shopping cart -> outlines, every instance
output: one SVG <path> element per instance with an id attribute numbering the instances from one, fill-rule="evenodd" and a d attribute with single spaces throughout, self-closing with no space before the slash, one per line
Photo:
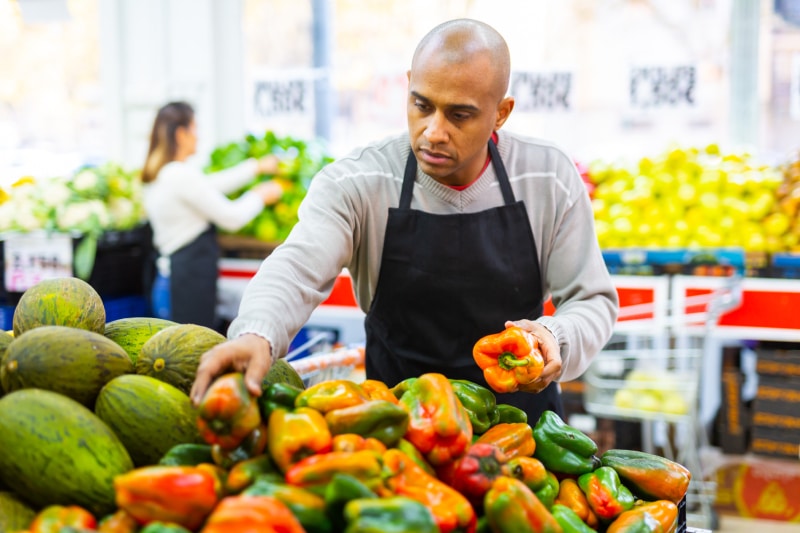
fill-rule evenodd
<path id="1" fill-rule="evenodd" d="M 693 474 L 686 500 L 687 520 L 689 526 L 711 528 L 717 524 L 713 506 L 716 485 L 707 480 L 701 460 L 701 450 L 708 446 L 707 428 L 699 415 L 701 389 L 705 364 L 718 346 L 713 343 L 714 331 L 721 315 L 741 304 L 741 279 L 735 276 L 726 279 L 720 288 L 707 293 L 671 302 L 656 311 L 647 307 L 657 304 L 642 304 L 620 309 L 618 326 L 611 340 L 592 362 L 584 375 L 584 406 L 588 413 L 601 418 L 640 422 L 642 427 L 642 446 L 645 451 L 662 455 L 683 464 Z M 642 316 L 644 310 L 649 318 L 628 318 Z"/>
<path id="2" fill-rule="evenodd" d="M 307 387 L 314 384 L 333 379 L 347 379 L 358 382 L 363 381 L 364 377 L 364 370 L 365 352 L 363 346 L 337 348 L 329 352 L 316 353 L 299 359 L 288 361 L 302 378 Z"/>

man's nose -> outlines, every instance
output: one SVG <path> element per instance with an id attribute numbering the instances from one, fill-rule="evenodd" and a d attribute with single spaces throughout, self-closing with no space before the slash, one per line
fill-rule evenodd
<path id="1" fill-rule="evenodd" d="M 449 137 L 447 131 L 447 120 L 443 113 L 436 112 L 429 119 L 425 132 L 425 136 L 428 142 L 432 145 L 446 143 Z"/>

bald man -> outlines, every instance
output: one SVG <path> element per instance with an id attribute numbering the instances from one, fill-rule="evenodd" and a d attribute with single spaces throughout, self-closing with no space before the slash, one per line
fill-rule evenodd
<path id="1" fill-rule="evenodd" d="M 198 403 L 213 377 L 229 369 L 244 371 L 252 394 L 260 394 L 260 382 L 275 358 L 286 354 L 290 341 L 330 292 L 344 266 L 350 271 L 360 308 L 366 313 L 366 376 L 392 386 L 404 379 L 432 371 L 486 385 L 482 372 L 472 359 L 472 347 L 478 339 L 515 323 L 538 337 L 546 363 L 541 377 L 522 392 L 496 395 L 498 401 L 523 408 L 534 423 L 545 408 L 562 412 L 557 381 L 577 379 L 610 337 L 618 308 L 617 295 L 597 244 L 589 198 L 571 158 L 553 143 L 500 130 L 514 108 L 514 98 L 507 95 L 510 70 L 509 50 L 502 36 L 489 26 L 476 20 L 460 19 L 440 24 L 424 37 L 416 49 L 408 75 L 408 131 L 358 149 L 322 169 L 314 178 L 300 210 L 300 220 L 286 241 L 266 259 L 245 292 L 238 315 L 229 328 L 227 341 L 202 356 L 191 398 Z M 557 311 L 553 316 L 543 316 L 543 304 L 549 296 Z"/>

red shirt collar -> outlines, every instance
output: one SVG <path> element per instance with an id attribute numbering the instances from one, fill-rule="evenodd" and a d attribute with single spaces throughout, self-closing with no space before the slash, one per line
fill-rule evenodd
<path id="1" fill-rule="evenodd" d="M 489 154 L 487 154 L 487 157 L 483 167 L 477 177 L 469 183 L 465 185 L 450 185 L 449 187 L 455 190 L 460 191 L 464 190 L 473 184 L 486 170 L 491 162 L 491 158 Z M 498 136 L 496 131 L 493 131 L 491 137 L 491 138 L 495 144 L 498 142 Z"/>

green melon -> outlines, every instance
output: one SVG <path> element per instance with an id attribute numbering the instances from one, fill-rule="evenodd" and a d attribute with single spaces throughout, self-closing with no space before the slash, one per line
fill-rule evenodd
<path id="1" fill-rule="evenodd" d="M 43 325 L 56 325 L 74 327 L 102 334 L 105 328 L 106 314 L 102 299 L 93 287 L 79 278 L 69 277 L 44 280 L 25 291 L 15 309 L 12 322 L 14 338 L 26 332 Z"/>
<path id="2" fill-rule="evenodd" d="M 39 388 L 61 393 L 91 408 L 99 392 L 107 382 L 119 375 L 135 372 L 128 354 L 116 343 L 100 334 L 76 328 L 61 326 L 41 326 L 15 339 L 8 347 L 0 372 L 0 381 L 6 393 L 25 388 Z"/>
<path id="3" fill-rule="evenodd" d="M 0 330 L 0 369 L 3 364 L 4 358 L 8 345 L 14 340 L 13 336 L 4 331 Z M 4 388 L 0 379 L 0 397 L 4 396 Z M 0 533 L 3 531 L 0 528 Z"/>
<path id="4" fill-rule="evenodd" d="M 178 323 L 168 320 L 152 317 L 130 317 L 119 319 L 109 322 L 105 325 L 105 330 L 104 335 L 118 344 L 127 352 L 134 364 L 136 363 L 144 343 L 156 333 L 170 326 L 178 325 Z"/>
<path id="5" fill-rule="evenodd" d="M 54 392 L 37 389 L 25 389 L 8 394 L 0 400 L 0 465 L 0 477 L 14 486 L 14 492 L 37 508 L 58 504 L 63 505 L 72 504 L 82 506 L 97 516 L 107 514 L 115 508 L 114 477 L 133 469 L 133 464 L 127 451 L 113 431 L 86 407 L 67 397 Z"/>
<path id="6" fill-rule="evenodd" d="M 36 512 L 11 492 L 4 492 L 0 491 L 0 533 L 12 532 L 26 530 L 30 525 L 35 516 Z"/>
<path id="7" fill-rule="evenodd" d="M 306 389 L 303 379 L 290 363 L 283 359 L 279 359 L 272 364 L 262 383 L 262 391 L 266 391 L 270 384 L 277 382 L 280 383 L 287 383 L 301 389 Z"/>
<path id="8" fill-rule="evenodd" d="M 175 445 L 189 443 L 201 443 L 196 421 L 197 414 L 188 396 L 169 384 L 148 376 L 131 374 L 116 377 L 105 385 L 98 396 L 95 406 L 95 414 L 113 430 L 125 446 L 136 466 L 155 465 Z"/>
<path id="9" fill-rule="evenodd" d="M 153 377 L 175 386 L 184 393 L 188 394 L 193 384 L 201 356 L 207 351 L 226 340 L 224 336 L 210 328 L 193 324 L 182 324 L 165 328 L 157 333 L 143 344 L 136 366 L 136 373 Z"/>

